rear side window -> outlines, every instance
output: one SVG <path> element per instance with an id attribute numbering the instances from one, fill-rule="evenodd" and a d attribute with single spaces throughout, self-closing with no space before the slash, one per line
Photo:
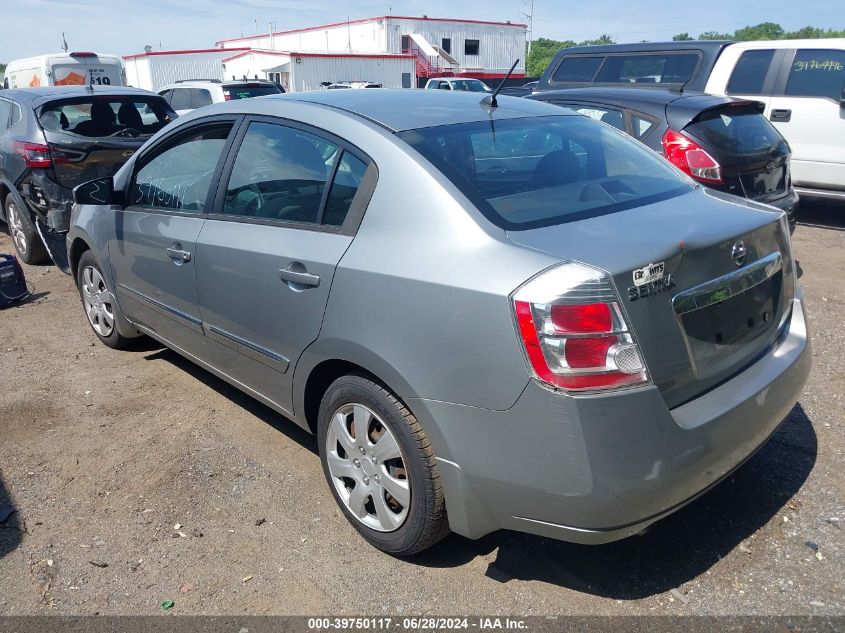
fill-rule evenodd
<path id="1" fill-rule="evenodd" d="M 193 109 L 192 100 L 191 89 L 187 88 L 177 88 L 172 91 L 170 99 L 170 105 L 175 110 L 186 110 Z"/>
<path id="2" fill-rule="evenodd" d="M 207 128 L 190 133 L 151 158 L 146 160 L 136 175 L 130 191 L 130 206 L 160 209 L 199 214 L 205 210 L 212 179 L 232 126 L 226 124 Z"/>
<path id="3" fill-rule="evenodd" d="M 399 136 L 422 154 L 466 195 L 491 222 L 504 229 L 517 230 L 546 226 L 638 207 L 677 196 L 692 190 L 693 185 L 681 176 L 662 158 L 624 134 L 580 116 L 563 115 L 466 123 L 402 132 Z"/>
<path id="4" fill-rule="evenodd" d="M 193 110 L 194 109 L 213 104 L 211 93 L 206 89 L 192 89 L 191 100 Z"/>
<path id="5" fill-rule="evenodd" d="M 631 117 L 633 136 L 638 139 L 642 139 L 648 135 L 651 130 L 655 127 L 656 121 L 652 119 L 648 119 L 632 113 Z"/>
<path id="6" fill-rule="evenodd" d="M 605 58 L 603 57 L 586 57 L 575 56 L 571 57 L 565 57 L 555 71 L 551 81 L 560 83 L 571 82 L 592 82 L 595 75 Z"/>
<path id="7" fill-rule="evenodd" d="M 10 102 L 0 99 L 0 134 L 2 134 L 11 126 L 11 119 L 12 105 Z"/>
<path id="8" fill-rule="evenodd" d="M 609 55 L 595 79 L 595 83 L 676 84 L 685 83 L 691 79 L 698 65 L 699 55 L 695 53 L 666 53 L 664 54 Z"/>
<path id="9" fill-rule="evenodd" d="M 774 55 L 775 50 L 751 50 L 743 53 L 739 59 L 730 78 L 727 88 L 727 94 L 756 95 L 762 95 L 764 82 Z"/>
<path id="10" fill-rule="evenodd" d="M 685 128 L 685 130 L 706 144 L 722 152 L 734 155 L 757 154 L 767 153 L 785 144 L 785 140 L 763 115 L 751 108 L 735 108 L 705 112 L 699 119 Z"/>
<path id="11" fill-rule="evenodd" d="M 622 112 L 618 110 L 599 105 L 591 104 L 583 104 L 574 103 L 570 104 L 562 103 L 561 105 L 591 118 L 608 124 L 622 131 L 625 131 L 624 116 Z"/>
<path id="12" fill-rule="evenodd" d="M 785 92 L 787 96 L 822 97 L 832 99 L 838 102 L 845 87 L 845 51 L 841 50 L 809 49 L 799 49 L 796 54 L 789 76 Z"/>
<path id="13" fill-rule="evenodd" d="M 339 152 L 338 146 L 305 131 L 270 123 L 252 122 L 239 149 L 228 185 L 224 205 L 224 214 L 303 223 L 316 224 L 320 222 L 320 210 L 328 179 Z"/>
<path id="14" fill-rule="evenodd" d="M 324 212 L 322 223 L 327 225 L 338 226 L 343 225 L 367 170 L 367 164 L 348 152 L 344 152 L 337 169 L 333 183 L 331 187 Z"/>

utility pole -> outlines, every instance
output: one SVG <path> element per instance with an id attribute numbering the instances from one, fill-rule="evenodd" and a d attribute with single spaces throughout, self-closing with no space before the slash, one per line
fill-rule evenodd
<path id="1" fill-rule="evenodd" d="M 528 0 L 528 12 L 520 12 L 527 20 L 527 49 L 526 60 L 531 51 L 533 35 L 533 33 L 534 0 Z"/>

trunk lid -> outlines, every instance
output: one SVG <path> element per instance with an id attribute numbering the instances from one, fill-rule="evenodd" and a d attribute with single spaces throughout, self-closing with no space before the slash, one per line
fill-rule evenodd
<path id="1" fill-rule="evenodd" d="M 510 240 L 522 245 L 547 252 L 563 260 L 575 260 L 607 270 L 614 280 L 626 318 L 637 339 L 652 381 L 661 391 L 669 407 L 675 407 L 718 385 L 764 354 L 773 343 L 790 314 L 795 282 L 788 230 L 781 213 L 717 192 L 701 190 L 654 204 L 589 219 L 531 230 L 507 232 Z M 737 266 L 735 248 L 742 241 L 746 255 Z"/>
<path id="2" fill-rule="evenodd" d="M 125 139 L 86 138 L 70 134 L 45 130 L 45 137 L 50 148 L 57 182 L 64 187 L 71 188 L 90 180 L 113 176 L 117 171 L 144 143 L 148 137 Z"/>

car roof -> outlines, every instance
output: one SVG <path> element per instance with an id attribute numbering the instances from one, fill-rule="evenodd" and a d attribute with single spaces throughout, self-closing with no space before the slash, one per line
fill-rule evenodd
<path id="1" fill-rule="evenodd" d="M 535 116 L 553 116 L 565 114 L 559 107 L 515 97 L 499 96 L 497 108 L 490 108 L 481 103 L 490 96 L 479 93 L 457 93 L 450 91 L 434 91 L 399 89 L 383 89 L 379 90 L 330 90 L 266 96 L 260 100 L 260 108 L 270 115 L 277 100 L 289 100 L 326 106 L 369 120 L 395 132 L 430 127 L 480 121 L 519 118 Z M 239 103 L 232 101 L 222 106 L 226 111 L 237 110 Z M 257 104 L 250 104 L 251 109 Z"/>
<path id="2" fill-rule="evenodd" d="M 712 95 L 696 92 L 683 92 L 666 88 L 651 88 L 605 87 L 597 86 L 593 87 L 562 89 L 535 93 L 524 98 L 532 100 L 544 100 L 563 101 L 568 100 L 598 102 L 621 107 L 636 109 L 650 109 L 656 106 L 662 107 L 672 102 L 676 107 L 682 100 L 685 107 L 698 107 L 704 109 L 735 101 L 730 97 Z"/>
<path id="3" fill-rule="evenodd" d="M 25 102 L 31 102 L 35 105 L 40 105 L 55 99 L 65 99 L 95 95 L 100 96 L 112 96 L 139 95 L 149 97 L 157 95 L 148 91 L 131 87 L 105 86 L 51 86 L 49 87 L 41 87 L 10 89 L 2 91 L 3 96 L 16 101 Z"/>
<path id="4" fill-rule="evenodd" d="M 566 55 L 572 54 L 603 53 L 648 52 L 682 50 L 712 50 L 717 51 L 733 43 L 729 40 L 688 40 L 686 41 L 654 42 L 648 42 L 621 44 L 607 44 L 573 47 L 562 49 L 559 54 Z"/>

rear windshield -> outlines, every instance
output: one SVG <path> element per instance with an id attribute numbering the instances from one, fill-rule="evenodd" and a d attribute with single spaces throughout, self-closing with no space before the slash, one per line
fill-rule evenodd
<path id="1" fill-rule="evenodd" d="M 786 144 L 782 136 L 756 108 L 731 108 L 705 112 L 696 122 L 687 126 L 685 130 L 705 144 L 727 154 L 738 155 L 767 153 L 777 149 Z"/>
<path id="2" fill-rule="evenodd" d="M 492 92 L 491 88 L 481 81 L 479 80 L 451 80 L 452 89 L 455 91 L 482 92 Z"/>
<path id="3" fill-rule="evenodd" d="M 526 229 L 562 223 L 628 209 L 675 197 L 691 190 L 694 186 L 664 160 L 623 133 L 582 116 L 565 115 L 475 122 L 407 131 L 398 135 L 423 155 L 449 179 L 496 225 L 509 230 Z"/>
<path id="4" fill-rule="evenodd" d="M 249 84 L 245 85 L 227 85 L 223 87 L 224 97 L 227 100 L 245 99 L 269 95 L 277 94 L 281 93 L 281 89 L 275 85 L 259 84 Z"/>
<path id="5" fill-rule="evenodd" d="M 152 136 L 177 116 L 163 98 L 155 96 L 133 96 L 97 96 L 76 98 L 52 102 L 42 107 L 38 115 L 41 126 L 48 132 L 63 132 L 85 137 L 102 138 L 112 137 L 119 138 L 132 138 Z"/>

